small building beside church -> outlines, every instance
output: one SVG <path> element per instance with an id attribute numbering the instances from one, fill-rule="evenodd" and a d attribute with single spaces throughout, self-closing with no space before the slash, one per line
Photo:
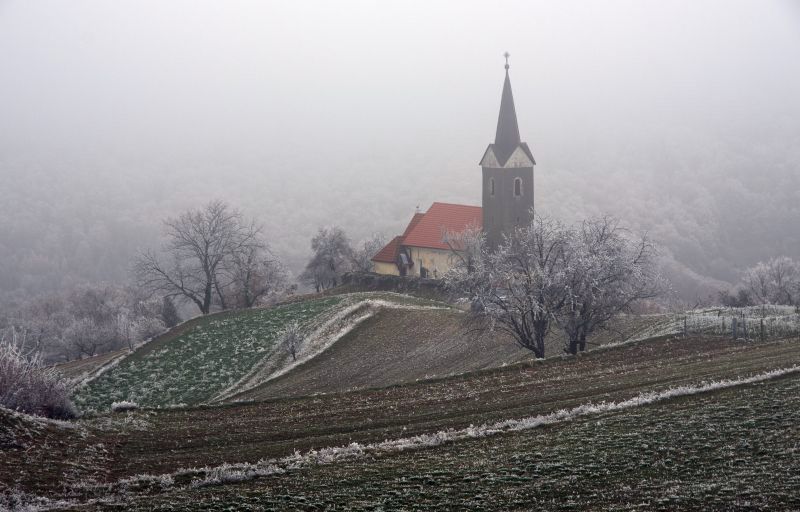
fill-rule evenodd
<path id="1" fill-rule="evenodd" d="M 482 207 L 438 202 L 434 202 L 427 212 L 414 214 L 403 234 L 395 237 L 372 258 L 375 273 L 405 276 L 407 275 L 428 278 L 437 278 L 443 276 L 455 263 L 457 259 L 451 248 L 444 240 L 444 234 L 461 232 L 470 227 L 482 229 Z"/>
<path id="2" fill-rule="evenodd" d="M 506 54 L 505 75 L 495 139 L 486 149 L 479 164 L 482 169 L 482 206 L 475 206 L 436 202 L 424 213 L 415 212 L 403 234 L 395 237 L 372 258 L 375 273 L 440 279 L 459 259 L 445 240 L 445 233 L 459 233 L 471 228 L 483 229 L 489 247 L 498 247 L 504 234 L 531 221 L 534 202 L 534 190 L 533 171 L 535 160 L 528 144 L 521 142 L 509 74 L 508 54 Z"/>

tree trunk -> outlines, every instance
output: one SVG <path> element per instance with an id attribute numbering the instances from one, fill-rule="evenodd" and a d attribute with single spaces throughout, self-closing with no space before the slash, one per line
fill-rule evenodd
<path id="1" fill-rule="evenodd" d="M 228 308 L 223 294 L 218 283 L 217 279 L 215 279 L 214 282 L 214 287 L 220 302 L 220 305 L 223 310 L 227 310 Z"/>
<path id="2" fill-rule="evenodd" d="M 576 355 L 578 351 L 579 341 L 577 338 L 570 337 L 568 348 L 568 353 L 572 355 Z"/>
<path id="3" fill-rule="evenodd" d="M 203 303 L 201 307 L 201 311 L 203 315 L 209 314 L 212 300 L 212 284 L 209 280 L 206 285 L 204 293 L 204 298 Z"/>
<path id="4" fill-rule="evenodd" d="M 535 358 L 545 358 L 545 340 L 548 329 L 548 320 L 540 320 L 533 321 L 534 333 L 534 342 L 535 346 L 534 351 Z"/>
<path id="5" fill-rule="evenodd" d="M 580 352 L 584 352 L 586 349 L 586 336 L 585 334 L 581 334 L 579 340 L 579 348 Z"/>

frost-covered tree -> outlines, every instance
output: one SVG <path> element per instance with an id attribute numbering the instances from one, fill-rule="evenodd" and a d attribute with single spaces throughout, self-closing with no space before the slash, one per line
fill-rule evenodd
<path id="1" fill-rule="evenodd" d="M 614 219 L 609 216 L 584 221 L 579 227 L 571 230 L 567 246 L 564 250 L 563 264 L 559 270 L 565 295 L 563 304 L 552 311 L 552 317 L 565 334 L 566 342 L 565 351 L 572 354 L 585 350 L 587 337 L 604 326 L 619 313 L 627 311 L 637 302 L 658 297 L 666 291 L 667 285 L 657 268 L 656 247 L 646 236 L 634 237 Z"/>
<path id="2" fill-rule="evenodd" d="M 764 262 L 760 262 L 744 272 L 742 283 L 757 303 L 764 304 L 797 305 L 800 301 L 800 264 L 789 257 L 781 256 Z"/>
<path id="3" fill-rule="evenodd" d="M 279 344 L 288 354 L 292 356 L 292 360 L 296 361 L 298 353 L 302 345 L 304 338 L 300 325 L 296 322 L 292 322 L 279 334 Z"/>
<path id="4" fill-rule="evenodd" d="M 471 317 L 478 322 L 479 328 L 502 331 L 508 334 L 521 346 L 531 350 L 537 358 L 545 357 L 545 337 L 554 323 L 565 333 L 567 352 L 573 354 L 586 349 L 586 337 L 603 326 L 616 315 L 628 309 L 639 300 L 657 297 L 664 289 L 664 282 L 656 270 L 654 247 L 646 237 L 633 239 L 611 218 L 589 220 L 576 227 L 569 227 L 545 216 L 536 215 L 531 225 L 518 228 L 505 238 L 496 251 L 489 251 L 480 236 L 471 239 L 478 247 L 473 256 L 462 258 L 445 278 L 450 289 L 468 296 L 473 305 Z"/>
<path id="5" fill-rule="evenodd" d="M 50 362 L 94 355 L 107 351 L 127 347 L 131 348 L 140 341 L 160 332 L 166 327 L 161 321 L 161 301 L 143 298 L 132 288 L 103 284 L 78 286 L 65 293 L 53 293 L 31 299 L 12 310 L 3 311 L 8 339 L 18 339 L 25 354 L 40 353 L 44 361 Z"/>
<path id="6" fill-rule="evenodd" d="M 305 283 L 313 287 L 318 292 L 338 285 L 343 274 L 352 269 L 353 251 L 345 231 L 337 226 L 327 228 L 321 228 L 311 241 L 313 254 L 300 278 Z"/>
<path id="7" fill-rule="evenodd" d="M 545 339 L 551 325 L 553 312 L 562 306 L 565 294 L 561 270 L 564 263 L 569 231 L 561 224 L 545 217 L 537 216 L 531 225 L 517 229 L 500 244 L 496 251 L 490 251 L 482 233 L 474 230 L 457 237 L 449 237 L 448 242 L 458 256 L 458 262 L 445 277 L 448 287 L 455 292 L 466 295 L 471 302 L 471 317 L 478 330 L 503 332 L 509 335 L 521 346 L 532 351 L 537 358 L 545 358 Z"/>

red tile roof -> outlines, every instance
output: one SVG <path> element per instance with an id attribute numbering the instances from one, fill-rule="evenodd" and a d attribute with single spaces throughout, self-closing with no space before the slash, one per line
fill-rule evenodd
<path id="1" fill-rule="evenodd" d="M 442 241 L 443 231 L 460 232 L 471 226 L 482 229 L 482 207 L 435 202 L 427 212 L 423 215 L 417 214 L 412 221 L 403 238 L 402 245 L 407 246 L 449 250 L 449 246 Z M 417 220 L 418 215 L 422 218 Z"/>
<path id="2" fill-rule="evenodd" d="M 409 223 L 402 236 L 403 238 L 407 236 L 416 226 L 424 216 L 424 213 L 416 212 Z"/>
<path id="3" fill-rule="evenodd" d="M 383 248 L 374 256 L 370 259 L 375 262 L 396 263 L 400 247 L 403 237 L 401 236 L 396 236 Z"/>
<path id="4" fill-rule="evenodd" d="M 423 213 L 417 212 L 413 216 L 405 230 L 403 235 L 395 237 L 373 257 L 372 256 L 371 261 L 379 262 L 394 263 L 398 262 L 398 257 L 401 246 L 402 246 L 404 237 L 420 222 L 424 215 Z"/>

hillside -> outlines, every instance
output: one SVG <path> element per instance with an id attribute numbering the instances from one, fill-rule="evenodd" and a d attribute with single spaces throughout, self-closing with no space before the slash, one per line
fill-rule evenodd
<path id="1" fill-rule="evenodd" d="M 169 406 L 201 403 L 210 399 L 245 376 L 257 364 L 269 356 L 281 357 L 275 342 L 279 332 L 292 321 L 306 322 L 328 312 L 342 301 L 334 297 L 294 303 L 271 308 L 219 314 L 197 319 L 144 345 L 131 354 L 117 361 L 116 365 L 78 389 L 73 398 L 81 410 L 107 410 L 114 401 L 130 400 L 146 406 Z"/>
<path id="2" fill-rule="evenodd" d="M 302 299 L 275 307 L 217 314 L 192 320 L 140 347 L 133 354 L 115 353 L 59 366 L 69 377 L 87 379 L 74 393 L 75 402 L 82 411 L 104 411 L 115 401 L 133 401 L 143 406 L 159 407 L 295 396 L 392 385 L 501 366 L 530 358 L 530 352 L 520 348 L 509 338 L 495 333 L 476 334 L 464 322 L 464 312 L 439 302 L 385 292 L 368 292 Z M 611 328 L 590 338 L 590 347 L 629 338 L 655 322 L 658 318 L 629 316 L 618 319 Z M 302 324 L 307 338 L 295 362 L 282 347 L 275 346 L 277 335 L 288 324 L 295 321 Z M 560 355 L 563 343 L 555 330 L 548 340 L 548 355 Z"/>
<path id="3" fill-rule="evenodd" d="M 703 337 L 636 342 L 571 358 L 555 358 L 387 388 L 220 406 L 136 411 L 122 414 L 106 414 L 77 421 L 72 429 L 48 428 L 31 448 L 1 451 L 0 494 L 15 488 L 26 499 L 68 499 L 74 505 L 98 498 L 125 508 L 174 510 L 193 504 L 198 508 L 239 508 L 256 502 L 283 509 L 306 508 L 304 502 L 323 507 L 404 508 L 415 499 L 434 508 L 448 498 L 468 506 L 461 483 L 467 482 L 495 508 L 513 507 L 516 495 L 548 501 L 570 479 L 587 480 L 586 486 L 564 488 L 570 497 L 558 503 L 576 503 L 578 509 L 591 509 L 619 496 L 640 497 L 646 510 L 670 508 L 666 499 L 697 499 L 698 491 L 676 468 L 693 478 L 709 479 L 715 485 L 704 490 L 724 507 L 746 491 L 761 504 L 783 503 L 798 491 L 796 460 L 787 457 L 797 419 L 796 389 L 800 359 L 800 343 L 793 341 L 746 343 Z M 72 485 L 69 497 L 61 487 L 72 471 L 57 479 L 43 477 L 52 448 L 79 464 L 81 485 Z M 724 480 L 736 473 L 744 486 L 729 488 Z M 671 498 L 668 482 L 673 482 L 681 492 Z M 643 475 L 652 483 L 640 487 Z M 765 382 L 783 374 L 783 380 Z M 715 388 L 734 388 L 714 393 Z"/>
<path id="4" fill-rule="evenodd" d="M 449 309 L 427 310 L 404 310 L 383 308 L 341 338 L 325 352 L 286 374 L 232 397 L 228 400 L 257 400 L 385 386 L 503 366 L 532 358 L 531 352 L 520 347 L 509 337 L 500 333 L 475 333 L 464 321 L 464 313 Z M 622 317 L 615 322 L 613 329 L 596 334 L 590 340 L 592 346 L 623 340 L 649 326 L 657 320 L 646 317 Z M 547 341 L 547 355 L 558 356 L 563 352 L 563 342 L 558 332 L 553 331 Z"/>
<path id="5" fill-rule="evenodd" d="M 197 404 L 213 402 L 258 385 L 264 380 L 287 372 L 321 353 L 359 323 L 385 308 L 400 308 L 411 311 L 418 309 L 441 311 L 453 311 L 446 304 L 389 293 L 354 293 L 327 297 L 314 297 L 266 308 L 241 311 L 231 311 L 198 318 L 185 323 L 147 343 L 128 355 L 110 354 L 89 360 L 62 365 L 63 371 L 70 377 L 90 375 L 74 392 L 75 403 L 84 411 L 106 411 L 114 401 L 133 401 L 143 406 L 160 407 Z M 307 339 L 301 348 L 297 361 L 292 361 L 288 353 L 277 345 L 278 334 L 293 321 L 302 325 Z"/>

